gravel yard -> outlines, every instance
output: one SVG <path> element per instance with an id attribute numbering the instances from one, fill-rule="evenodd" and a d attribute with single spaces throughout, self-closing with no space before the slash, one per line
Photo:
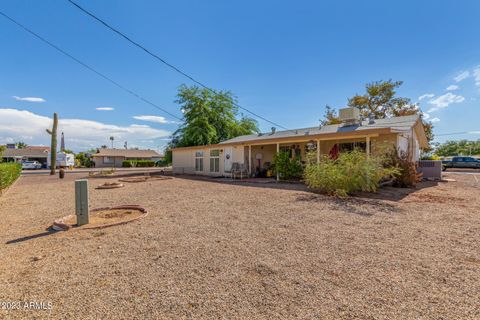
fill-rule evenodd
<path id="1" fill-rule="evenodd" d="M 378 194 L 341 200 L 308 192 L 303 186 L 292 184 L 232 184 L 182 178 L 125 184 L 123 189 L 95 190 L 95 186 L 113 179 L 90 179 L 90 208 L 139 203 L 150 212 L 145 219 L 123 225 L 99 230 L 85 230 L 51 233 L 44 231 L 55 219 L 74 212 L 74 181 L 82 174 L 68 174 L 64 180 L 44 175 L 23 176 L 0 200 L 0 300 L 2 307 L 0 318 L 101 319 L 177 319 L 181 318 L 270 319 L 296 318 L 307 319 L 480 319 L 480 176 L 447 174 L 457 182 L 424 183 L 416 190 L 386 188 Z M 5 310 L 6 303 L 19 301 L 51 303 L 50 310 L 14 310 Z"/>

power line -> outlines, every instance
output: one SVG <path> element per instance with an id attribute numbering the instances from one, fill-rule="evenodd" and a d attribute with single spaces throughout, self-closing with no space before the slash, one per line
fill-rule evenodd
<path id="1" fill-rule="evenodd" d="M 476 134 L 480 133 L 480 130 L 470 130 L 472 131 L 457 132 L 447 133 L 439 134 L 435 134 L 435 136 L 440 136 L 455 135 L 472 134 Z"/>
<path id="2" fill-rule="evenodd" d="M 140 95 L 132 90 L 129 89 L 102 73 L 73 56 L 56 45 L 41 36 L 22 24 L 12 18 L 1 11 L 0 10 L 0 15 L 1 15 L 21 28 L 34 36 L 69 58 L 101 77 L 110 82 L 116 86 L 132 95 L 146 103 L 179 120 L 183 122 L 183 120 L 177 116 L 168 111 Z"/>
<path id="3" fill-rule="evenodd" d="M 203 88 L 211 92 L 212 93 L 216 94 L 216 91 L 207 86 L 201 82 L 197 80 L 188 74 L 151 51 L 142 45 L 132 39 L 120 31 L 115 28 L 111 26 L 106 22 L 92 13 L 85 9 L 75 2 L 71 0 L 66 0 L 71 4 L 109 29 L 117 34 L 129 42 L 164 64 L 178 73 L 189 79 Z M 242 106 L 235 102 L 232 102 L 235 106 L 253 115 L 258 118 L 263 120 L 280 128 L 290 131 L 291 130 L 281 125 L 269 120 L 262 116 Z"/>

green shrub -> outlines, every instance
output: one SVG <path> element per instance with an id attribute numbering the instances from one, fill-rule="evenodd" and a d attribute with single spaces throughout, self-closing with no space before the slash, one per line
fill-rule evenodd
<path id="1" fill-rule="evenodd" d="M 399 169 L 399 174 L 395 178 L 393 186 L 402 188 L 409 187 L 414 187 L 421 179 L 421 175 L 417 172 L 417 168 L 416 164 L 406 152 L 402 151 L 398 151 L 395 149 L 391 149 L 386 155 L 384 159 L 384 167 L 393 167 Z"/>
<path id="2" fill-rule="evenodd" d="M 83 167 L 90 168 L 94 166 L 94 164 L 93 160 L 89 157 L 86 156 L 88 155 L 84 152 L 79 152 L 81 153 L 76 154 L 75 159 L 75 166 L 79 167 Z"/>
<path id="3" fill-rule="evenodd" d="M 399 174 L 398 169 L 394 167 L 384 167 L 382 157 L 373 156 L 367 157 L 365 153 L 360 151 L 346 152 L 340 153 L 336 161 L 324 156 L 318 164 L 308 164 L 305 170 L 304 176 L 307 186 L 311 188 L 330 195 L 343 196 L 359 191 L 374 192 L 378 189 L 380 182 L 384 179 L 390 178 Z"/>
<path id="4" fill-rule="evenodd" d="M 279 174 L 280 179 L 284 180 L 297 179 L 302 177 L 303 171 L 302 165 L 298 159 L 291 159 L 289 152 L 280 152 L 274 155 L 272 166 L 274 174 Z"/>
<path id="5" fill-rule="evenodd" d="M 165 159 L 163 160 L 157 160 L 159 161 L 155 162 L 155 166 L 160 167 L 165 167 L 169 166 L 170 162 L 169 164 Z"/>
<path id="6" fill-rule="evenodd" d="M 441 160 L 440 156 L 436 155 L 437 154 L 434 154 L 430 155 L 423 155 L 421 158 L 421 160 Z"/>
<path id="7" fill-rule="evenodd" d="M 152 160 L 125 160 L 123 161 L 122 162 L 122 167 L 153 167 L 155 166 L 155 162 Z"/>
<path id="8" fill-rule="evenodd" d="M 12 184 L 20 175 L 22 169 L 21 164 L 17 163 L 0 163 L 0 191 L 6 188 Z"/>

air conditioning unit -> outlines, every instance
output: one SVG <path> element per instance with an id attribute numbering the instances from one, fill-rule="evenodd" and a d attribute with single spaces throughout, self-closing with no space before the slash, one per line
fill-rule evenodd
<path id="1" fill-rule="evenodd" d="M 343 108 L 339 110 L 339 118 L 342 123 L 347 126 L 350 125 L 357 125 L 361 123 L 360 112 L 359 108 L 353 107 L 349 107 L 347 108 Z"/>

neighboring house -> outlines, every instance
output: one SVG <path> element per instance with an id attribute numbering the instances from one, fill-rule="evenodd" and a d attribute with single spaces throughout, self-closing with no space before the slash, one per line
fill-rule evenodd
<path id="1" fill-rule="evenodd" d="M 420 156 L 420 149 L 428 147 L 428 141 L 419 115 L 414 115 L 381 119 L 372 119 L 361 121 L 358 109 L 354 108 L 340 109 L 341 124 L 292 130 L 276 131 L 272 127 L 272 132 L 240 136 L 214 145 L 199 146 L 176 148 L 172 149 L 173 165 L 173 172 L 177 174 L 194 174 L 220 176 L 229 174 L 233 163 L 244 164 L 250 174 L 269 166 L 272 162 L 275 154 L 280 151 L 287 151 L 293 156 L 299 157 L 302 161 L 306 161 L 306 152 L 313 150 L 316 154 L 317 159 L 325 155 L 359 148 L 364 150 L 367 154 L 379 150 L 385 146 L 391 146 L 410 153 L 414 161 L 418 161 Z"/>
<path id="2" fill-rule="evenodd" d="M 163 156 L 153 150 L 146 150 L 124 149 L 113 149 L 103 148 L 98 150 L 96 154 L 91 154 L 96 167 L 102 168 L 103 167 L 122 167 L 122 162 L 125 160 L 150 160 L 155 161 L 162 160 Z"/>
<path id="3" fill-rule="evenodd" d="M 4 161 L 9 162 L 37 161 L 41 163 L 46 167 L 47 162 L 47 158 L 50 151 L 50 147 L 42 146 L 29 146 L 24 148 L 18 149 L 15 147 L 7 144 L 7 149 L 3 152 L 2 157 Z"/>

